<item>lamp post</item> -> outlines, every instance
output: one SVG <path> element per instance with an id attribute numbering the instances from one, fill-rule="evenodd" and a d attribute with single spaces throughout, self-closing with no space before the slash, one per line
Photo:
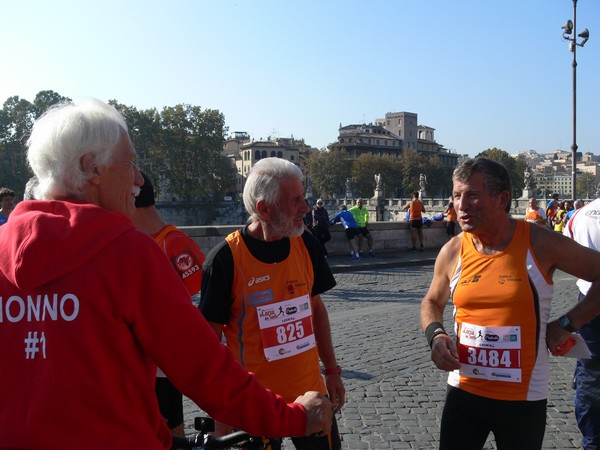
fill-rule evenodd
<path id="1" fill-rule="evenodd" d="M 571 148 L 572 152 L 572 197 L 574 201 L 576 198 L 576 156 L 577 151 L 576 136 L 576 69 L 577 65 L 576 58 L 576 52 L 577 46 L 583 47 L 589 38 L 589 32 L 587 28 L 577 35 L 576 32 L 576 14 L 577 0 L 573 0 L 573 21 L 569 20 L 562 26 L 563 32 L 562 39 L 569 42 L 569 50 L 573 53 L 572 72 L 572 125 L 573 129 L 572 144 Z M 576 42 L 578 37 L 582 39 L 581 42 Z"/>

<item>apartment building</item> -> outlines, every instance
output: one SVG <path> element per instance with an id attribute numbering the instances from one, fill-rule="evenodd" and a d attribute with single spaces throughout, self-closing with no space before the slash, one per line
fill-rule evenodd
<path id="1" fill-rule="evenodd" d="M 387 155 L 392 157 L 399 158 L 403 149 L 412 148 L 423 154 L 439 156 L 444 166 L 453 168 L 457 165 L 459 157 L 456 153 L 446 149 L 435 141 L 435 129 L 424 125 L 418 125 L 418 114 L 407 112 L 388 112 L 383 119 L 377 119 L 374 124 L 354 124 L 338 127 L 338 140 L 329 146 L 333 149 L 343 149 L 348 153 L 351 159 L 357 159 L 360 155 L 365 153 L 380 157 Z"/>
<path id="2" fill-rule="evenodd" d="M 225 141 L 223 153 L 227 156 L 231 158 L 235 166 L 236 173 L 235 190 L 238 195 L 242 194 L 246 179 L 251 169 L 255 163 L 261 159 L 269 157 L 275 157 L 282 158 L 302 167 L 304 159 L 308 153 L 313 148 L 305 143 L 304 139 L 295 139 L 293 136 L 289 138 L 269 138 L 266 140 L 252 140 L 247 132 L 235 132 L 232 136 Z"/>

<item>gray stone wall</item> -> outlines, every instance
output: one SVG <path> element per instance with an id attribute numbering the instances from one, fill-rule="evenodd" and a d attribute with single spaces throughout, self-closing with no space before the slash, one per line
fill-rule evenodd
<path id="1" fill-rule="evenodd" d="M 202 250 L 207 253 L 230 233 L 241 227 L 247 216 L 241 204 L 233 202 L 225 202 L 228 207 L 220 218 L 220 224 L 197 226 L 190 226 L 189 223 L 204 223 L 206 216 L 201 203 L 193 204 L 156 204 L 165 220 L 178 226 L 195 240 Z M 365 207 L 369 210 L 371 221 L 369 226 L 374 239 L 374 248 L 375 252 L 403 251 L 412 247 L 409 226 L 405 220 L 406 212 L 401 209 L 410 199 L 385 199 L 377 201 L 373 199 L 364 199 Z M 447 240 L 444 221 L 438 222 L 434 221 L 430 227 L 424 226 L 425 248 L 440 248 Z M 339 223 L 330 228 L 332 239 L 327 245 L 328 250 L 332 255 L 348 253 L 348 248 L 344 230 Z M 443 213 L 449 199 L 436 199 L 422 199 L 426 209 L 425 217 L 430 218 L 434 215 Z M 355 200 L 348 199 L 330 200 L 323 200 L 331 219 L 339 212 L 339 207 L 343 202 L 349 208 L 355 204 Z M 523 218 L 528 204 L 527 199 L 513 199 L 513 207 L 510 213 L 516 218 Z M 540 200 L 540 206 L 545 207 L 547 202 Z M 374 222 L 374 218 L 380 218 Z"/>
<path id="2" fill-rule="evenodd" d="M 369 225 L 374 241 L 374 249 L 376 253 L 396 251 L 408 251 L 412 246 L 408 222 L 377 222 Z M 242 225 L 232 226 L 218 225 L 220 226 L 185 226 L 180 228 L 190 236 L 200 247 L 202 251 L 206 254 L 226 237 L 230 233 L 238 229 Z M 424 226 L 424 247 L 429 248 L 439 248 L 444 245 L 447 240 L 446 229 L 446 222 L 433 222 L 430 227 Z M 332 239 L 327 245 L 328 252 L 332 255 L 343 255 L 349 252 L 345 232 L 341 224 L 336 224 L 330 228 Z"/>
<path id="3" fill-rule="evenodd" d="M 231 201 L 208 205 L 203 202 L 157 202 L 156 206 L 165 220 L 177 226 L 212 225 L 235 225 L 245 223 L 248 217 L 241 202 Z M 401 209 L 411 198 L 373 198 L 364 200 L 364 206 L 370 211 L 370 222 L 405 222 L 406 212 Z M 422 200 L 427 211 L 424 215 L 430 218 L 434 215 L 442 213 L 448 204 L 448 198 L 426 198 Z M 324 206 L 328 211 L 330 217 L 334 217 L 338 212 L 341 204 L 346 204 L 349 209 L 356 203 L 356 199 L 324 199 Z M 528 199 L 513 199 L 512 215 L 516 217 L 524 216 L 528 203 Z M 545 207 L 548 201 L 539 200 L 540 206 Z M 314 200 L 309 203 L 314 207 Z"/>

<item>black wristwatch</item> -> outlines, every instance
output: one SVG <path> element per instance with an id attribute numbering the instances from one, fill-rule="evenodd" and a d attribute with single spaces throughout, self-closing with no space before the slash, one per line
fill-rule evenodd
<path id="1" fill-rule="evenodd" d="M 561 315 L 563 316 L 559 317 L 558 322 L 561 327 L 567 331 L 572 333 L 576 331 L 576 330 L 573 326 L 571 321 L 567 315 Z"/>

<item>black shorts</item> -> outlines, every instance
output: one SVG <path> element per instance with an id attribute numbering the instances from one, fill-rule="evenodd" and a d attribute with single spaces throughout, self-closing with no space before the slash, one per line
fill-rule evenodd
<path id="1" fill-rule="evenodd" d="M 472 394 L 460 389 L 449 386 L 445 405 L 443 410 L 440 437 L 440 450 L 478 450 L 482 449 L 490 432 L 493 432 L 498 450 L 538 450 L 542 448 L 546 419 L 546 400 L 532 401 L 516 401 L 496 400 Z"/>
<path id="2" fill-rule="evenodd" d="M 166 377 L 157 377 L 156 380 L 155 389 L 158 400 L 160 412 L 170 429 L 174 428 L 183 423 L 184 419 L 183 412 L 183 396 Z"/>
<path id="3" fill-rule="evenodd" d="M 367 237 L 371 234 L 370 233 L 367 227 L 359 227 L 357 233 L 357 235 L 361 235 L 365 237 Z"/>
<path id="4" fill-rule="evenodd" d="M 420 229 L 423 227 L 423 223 L 422 219 L 416 219 L 410 221 L 410 228 L 419 229 Z"/>
<path id="5" fill-rule="evenodd" d="M 347 228 L 345 229 L 347 240 L 352 240 L 358 233 L 358 228 Z"/>

